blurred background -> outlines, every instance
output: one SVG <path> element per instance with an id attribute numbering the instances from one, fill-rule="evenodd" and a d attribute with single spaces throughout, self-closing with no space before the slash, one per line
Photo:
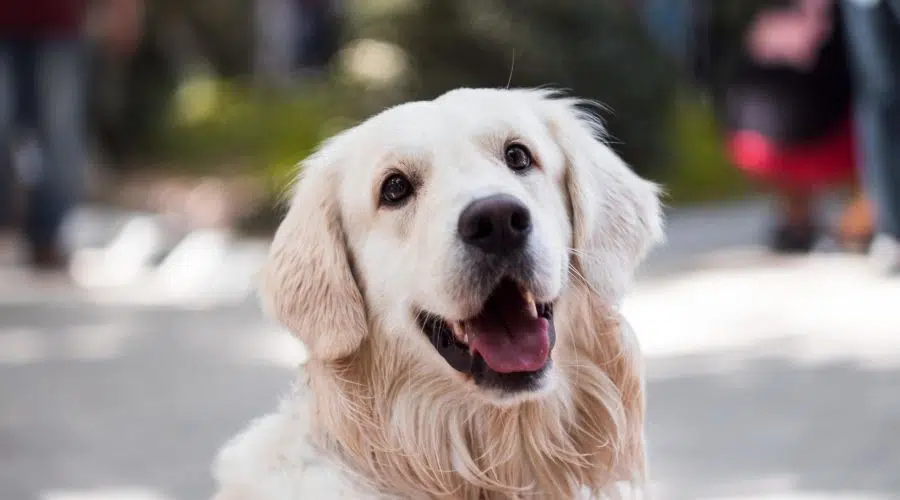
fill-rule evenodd
<path id="1" fill-rule="evenodd" d="M 743 0 L 181 0 L 0 0 L 0 497 L 6 499 L 75 500 L 165 500 L 208 497 L 213 487 L 207 470 L 217 448 L 250 419 L 273 407 L 304 361 L 303 347 L 259 313 L 254 279 L 284 207 L 281 201 L 300 160 L 329 135 L 395 103 L 434 97 L 454 87 L 556 87 L 601 102 L 614 149 L 642 175 L 665 186 L 670 242 L 651 256 L 624 308 L 644 346 L 648 364 L 650 458 L 655 490 L 661 499 L 900 499 L 900 399 L 896 394 L 900 355 L 900 246 L 891 223 L 900 183 L 900 165 L 873 177 L 900 131 L 878 129 L 864 112 L 871 100 L 863 55 L 878 56 L 878 48 L 860 49 L 855 35 L 865 31 L 898 36 L 895 2 L 770 2 Z M 892 83 L 900 64 L 891 51 L 887 73 Z"/>

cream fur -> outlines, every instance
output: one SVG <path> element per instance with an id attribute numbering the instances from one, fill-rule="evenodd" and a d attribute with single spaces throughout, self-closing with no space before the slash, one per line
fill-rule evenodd
<path id="1" fill-rule="evenodd" d="M 290 209 L 275 238 L 262 289 L 265 307 L 307 345 L 311 358 L 305 367 L 306 383 L 287 398 L 276 412 L 259 420 L 225 446 L 215 464 L 219 500 L 286 500 L 322 498 L 388 499 L 618 498 L 623 482 L 640 491 L 647 474 L 643 431 L 644 405 L 642 368 L 637 342 L 617 308 L 635 268 L 652 245 L 663 238 L 657 187 L 637 177 L 597 137 L 598 123 L 576 109 L 577 102 L 544 91 L 461 89 L 426 103 L 413 103 L 391 109 L 333 139 L 305 164 Z M 456 268 L 447 233 L 462 198 L 500 189 L 516 194 L 533 209 L 540 293 L 556 299 L 554 367 L 546 390 L 511 402 L 496 400 L 450 369 L 407 318 L 410 305 L 424 303 L 443 314 L 464 314 L 467 306 L 464 290 L 453 290 Z M 379 163 L 416 163 L 427 181 L 409 213 L 380 214 L 366 194 L 377 190 Z M 521 181 L 491 163 L 491 146 L 509 134 L 527 142 L 541 162 L 541 176 Z M 383 149 L 400 138 L 411 141 Z"/>

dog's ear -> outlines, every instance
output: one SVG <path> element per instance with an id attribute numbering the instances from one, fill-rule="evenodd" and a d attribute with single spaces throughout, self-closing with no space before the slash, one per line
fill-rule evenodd
<path id="1" fill-rule="evenodd" d="M 342 218 L 337 198 L 337 182 L 336 173 L 327 162 L 330 155 L 320 151 L 304 163 L 287 215 L 277 230 L 263 274 L 262 297 L 265 308 L 305 344 L 311 358 L 322 360 L 334 359 L 350 354 L 358 348 L 366 335 L 367 327 L 365 308 L 361 293 L 353 274 L 342 224 Z"/>
<path id="2" fill-rule="evenodd" d="M 565 182 L 571 208 L 570 216 L 573 228 L 573 262 L 593 290 L 614 303 L 619 303 L 636 268 L 653 245 L 663 240 L 662 218 L 658 186 L 636 175 L 602 140 L 603 129 L 597 119 L 580 107 L 577 100 L 542 95 L 541 102 L 550 130 L 563 151 L 567 162 Z"/>

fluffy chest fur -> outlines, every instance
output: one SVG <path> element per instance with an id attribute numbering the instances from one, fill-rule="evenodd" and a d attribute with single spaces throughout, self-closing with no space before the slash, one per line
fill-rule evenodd
<path id="1" fill-rule="evenodd" d="M 643 407 L 639 361 L 634 356 L 633 335 L 625 322 L 590 300 L 590 294 L 582 293 L 568 304 L 559 319 L 569 341 L 561 346 L 557 361 L 569 379 L 546 398 L 500 408 L 477 400 L 472 393 L 440 376 L 428 377 L 411 358 L 390 354 L 404 352 L 401 347 L 372 341 L 351 357 L 332 363 L 312 363 L 306 367 L 308 387 L 300 387 L 283 402 L 277 413 L 260 419 L 225 447 L 216 466 L 216 476 L 231 494 L 216 500 L 317 498 L 326 492 L 330 498 L 474 500 L 524 498 L 618 498 L 621 481 L 641 482 L 641 476 L 626 471 L 642 471 L 644 458 L 641 430 Z M 574 335 L 571 329 L 591 329 L 594 335 Z"/>

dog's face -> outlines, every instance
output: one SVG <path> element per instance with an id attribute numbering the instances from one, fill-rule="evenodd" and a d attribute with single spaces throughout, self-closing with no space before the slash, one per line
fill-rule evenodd
<path id="1" fill-rule="evenodd" d="M 433 101 L 411 103 L 393 108 L 336 137 L 306 163 L 290 210 L 275 239 L 264 291 L 276 315 L 309 346 L 313 358 L 336 358 L 353 352 L 368 335 L 390 335 L 428 367 L 473 383 L 486 394 L 502 400 L 548 389 L 553 378 L 553 349 L 557 339 L 553 308 L 570 287 L 574 276 L 612 303 L 618 300 L 638 260 L 661 231 L 655 187 L 637 177 L 592 135 L 591 124 L 578 114 L 572 102 L 537 92 L 465 89 L 451 92 Z"/>

